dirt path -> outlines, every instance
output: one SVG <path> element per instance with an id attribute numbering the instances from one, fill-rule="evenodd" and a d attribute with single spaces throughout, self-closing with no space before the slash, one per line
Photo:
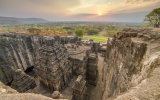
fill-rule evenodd
<path id="1" fill-rule="evenodd" d="M 102 78 L 102 74 L 103 62 L 104 58 L 100 56 L 100 53 L 98 56 L 99 61 L 98 59 L 98 81 L 96 87 L 94 87 L 90 85 L 89 84 L 89 88 L 93 88 L 93 89 L 90 95 L 90 99 L 88 100 L 101 100 L 102 98 L 102 92 L 104 88 L 103 87 L 104 83 L 103 85 Z"/>

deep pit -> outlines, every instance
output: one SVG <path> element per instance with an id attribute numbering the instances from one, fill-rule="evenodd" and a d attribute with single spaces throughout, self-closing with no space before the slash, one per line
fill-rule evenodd
<path id="1" fill-rule="evenodd" d="M 142 100 L 151 99 L 159 100 L 159 88 L 160 84 L 159 69 L 160 62 L 159 58 L 160 37 L 159 31 L 151 29 L 132 29 L 128 28 L 130 29 L 125 29 L 115 35 L 114 38 L 110 38 L 106 44 L 102 44 L 92 41 L 94 40 L 83 41 L 76 37 L 63 37 L 55 36 L 51 37 L 43 36 L 39 36 L 24 34 L 16 34 L 12 33 L 8 34 L 0 34 L 0 65 L 0 75 L 1 73 L 0 79 L 4 84 L 0 83 L 4 87 L 0 89 L 0 95 L 3 98 L 7 97 L 10 98 L 19 98 L 23 97 L 24 99 L 28 97 L 33 98 L 33 95 L 39 97 L 46 98 L 46 100 L 57 99 L 82 100 L 126 100 L 131 99 L 135 100 L 138 99 Z M 9 85 L 9 87 L 6 86 L 3 84 Z"/>

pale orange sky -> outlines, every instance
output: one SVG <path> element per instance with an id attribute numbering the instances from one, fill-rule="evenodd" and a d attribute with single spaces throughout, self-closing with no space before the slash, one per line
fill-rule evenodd
<path id="1" fill-rule="evenodd" d="M 160 0 L 0 0 L 0 16 L 15 17 L 26 17 L 26 18 L 30 17 L 41 18 L 52 21 L 106 21 L 133 22 L 131 21 L 137 22 L 141 22 L 147 13 L 148 14 L 152 9 L 160 7 Z"/>

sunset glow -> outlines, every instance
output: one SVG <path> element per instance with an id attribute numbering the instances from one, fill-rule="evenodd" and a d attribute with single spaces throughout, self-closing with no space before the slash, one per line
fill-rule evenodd
<path id="1" fill-rule="evenodd" d="M 103 14 L 100 12 L 97 14 L 100 16 Z"/>
<path id="2" fill-rule="evenodd" d="M 32 0 L 0 0 L 0 16 L 25 17 L 43 18 L 47 20 L 54 21 L 66 20 L 67 21 L 76 21 L 74 20 L 82 21 L 86 21 L 90 20 L 97 21 L 129 21 L 127 22 L 132 21 L 141 22 L 145 16 L 147 14 L 153 9 L 158 8 L 160 3 L 160 0 L 66 0 Z M 100 16 L 102 17 L 96 17 L 98 16 L 96 15 Z"/>

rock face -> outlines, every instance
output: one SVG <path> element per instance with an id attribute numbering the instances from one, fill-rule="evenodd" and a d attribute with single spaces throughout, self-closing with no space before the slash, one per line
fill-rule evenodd
<path id="1" fill-rule="evenodd" d="M 7 84 L 10 83 L 13 79 L 13 75 L 15 70 L 20 69 L 21 69 L 24 71 L 31 67 L 35 67 L 35 63 L 38 59 L 39 54 L 38 52 L 40 47 L 41 47 L 47 44 L 45 40 L 48 39 L 52 40 L 50 41 L 55 41 L 58 43 L 62 43 L 64 44 L 70 42 L 75 42 L 79 40 L 77 37 L 63 37 L 55 36 L 51 37 L 47 36 L 41 36 L 25 34 L 9 33 L 1 33 L 0 36 L 0 79 L 3 83 Z"/>
<path id="2" fill-rule="evenodd" d="M 32 40 L 30 36 L 26 35 L 22 35 L 8 34 L 0 34 L 0 62 L 1 68 L 0 66 L 0 71 L 1 77 L 0 75 L 0 80 L 6 84 L 10 82 L 13 78 L 12 75 L 13 77 L 14 70 L 19 69 L 25 70 L 29 67 L 34 66 L 34 58 L 32 42 L 31 42 Z"/>
<path id="3" fill-rule="evenodd" d="M 35 36 L 23 34 L 17 34 L 9 33 L 7 34 L 0 34 L 0 68 L 0 75 L 1 73 L 0 79 L 2 82 L 6 84 L 12 81 L 13 79 L 13 75 L 15 70 L 20 69 L 22 69 L 24 71 L 28 68 L 29 68 L 35 65 L 36 58 L 38 53 L 37 53 L 39 46 L 40 48 L 43 43 L 44 45 L 43 39 L 44 41 L 45 37 Z"/>
<path id="4" fill-rule="evenodd" d="M 7 86 L 1 82 L 0 83 L 0 100 L 36 100 L 34 99 L 39 100 L 69 100 L 67 99 L 51 99 L 53 98 L 43 96 L 43 95 L 31 93 L 19 93 L 15 90 L 8 86 Z"/>
<path id="5" fill-rule="evenodd" d="M 159 85 L 160 87 L 160 82 L 159 67 L 158 69 L 160 62 L 160 33 L 156 31 L 154 31 L 150 29 L 125 29 L 120 32 L 116 34 L 114 38 L 108 40 L 104 63 L 103 72 L 103 81 L 105 82 L 105 86 L 103 98 L 104 100 L 110 97 L 114 97 L 109 99 L 113 100 L 111 99 L 122 100 L 130 100 L 128 99 L 137 100 L 155 99 L 159 98 L 160 92 Z M 120 95 L 119 96 L 120 93 L 125 93 Z M 156 78 L 157 80 L 153 79 Z M 134 88 L 131 87 L 136 87 Z"/>

